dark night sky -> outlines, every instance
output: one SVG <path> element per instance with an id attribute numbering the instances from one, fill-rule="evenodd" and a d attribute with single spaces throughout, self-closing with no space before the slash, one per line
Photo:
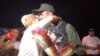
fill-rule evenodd
<path id="1" fill-rule="evenodd" d="M 100 2 L 98 1 L 74 1 L 58 0 L 7 0 L 9 1 L 4 0 L 0 0 L 0 27 L 10 27 L 8 28 L 12 27 L 10 28 L 15 27 L 22 27 L 21 21 L 20 20 L 23 15 L 29 13 L 31 13 L 31 10 L 35 8 L 39 8 L 40 5 L 38 4 L 44 3 L 48 3 L 52 4 L 55 8 L 56 12 L 56 14 L 62 17 L 64 21 L 65 20 L 67 22 L 71 23 L 76 29 L 81 37 L 82 37 L 87 34 L 87 30 L 92 27 L 93 28 L 97 29 L 96 30 L 96 33 L 99 37 L 100 35 L 100 21 L 99 23 L 100 19 L 99 21 L 100 17 Z"/>

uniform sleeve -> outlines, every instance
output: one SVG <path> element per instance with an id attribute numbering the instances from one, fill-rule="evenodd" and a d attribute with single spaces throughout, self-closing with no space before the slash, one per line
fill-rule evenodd
<path id="1" fill-rule="evenodd" d="M 68 38 L 68 42 L 72 44 L 76 49 L 76 54 L 79 55 L 84 55 L 84 51 L 82 45 L 80 38 L 77 32 L 73 26 L 71 24 L 67 23 L 66 25 L 66 29 Z"/>

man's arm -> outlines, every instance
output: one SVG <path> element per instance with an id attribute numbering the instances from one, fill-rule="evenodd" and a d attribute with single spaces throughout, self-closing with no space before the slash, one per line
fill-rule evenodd
<path id="1" fill-rule="evenodd" d="M 97 48 L 94 47 L 83 45 L 84 49 L 89 49 L 96 50 L 98 48 L 96 47 Z"/>
<path id="2" fill-rule="evenodd" d="M 71 24 L 67 23 L 66 26 L 66 30 L 68 38 L 68 42 L 72 44 L 76 49 L 76 54 L 79 55 L 84 55 L 84 51 L 82 46 L 80 38 L 77 32 L 73 26 Z"/>

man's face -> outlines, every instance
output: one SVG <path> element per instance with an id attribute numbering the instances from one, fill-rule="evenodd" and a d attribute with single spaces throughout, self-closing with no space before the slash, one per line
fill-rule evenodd
<path id="1" fill-rule="evenodd" d="M 94 31 L 90 31 L 89 34 L 90 36 L 94 36 L 95 34 L 95 32 Z"/>
<path id="2" fill-rule="evenodd" d="M 49 16 L 50 16 L 50 12 L 46 11 L 45 11 L 41 12 L 41 14 L 39 15 L 39 19 L 43 19 Z"/>

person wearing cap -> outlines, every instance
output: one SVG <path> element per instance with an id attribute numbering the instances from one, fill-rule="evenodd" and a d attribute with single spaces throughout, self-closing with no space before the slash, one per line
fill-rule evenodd
<path id="1" fill-rule="evenodd" d="M 87 56 L 100 56 L 100 39 L 96 36 L 95 35 L 95 31 L 92 27 L 90 30 L 89 28 L 88 35 L 84 37 L 83 36 L 82 43 L 82 44 L 86 53 Z"/>
<path id="2" fill-rule="evenodd" d="M 75 29 L 70 23 L 67 23 L 62 20 L 62 18 L 60 18 L 60 20 L 56 20 L 52 22 L 52 26 L 48 28 L 50 29 L 51 33 L 55 33 L 57 37 L 57 40 L 55 42 L 56 45 L 60 46 L 60 47 L 58 47 L 58 50 L 59 48 L 63 48 L 66 45 L 70 43 L 72 45 L 76 48 L 76 51 L 75 52 L 78 56 L 81 56 L 84 55 L 83 48 L 82 49 L 81 40 L 80 40 L 79 36 L 76 30 Z M 47 17 L 55 14 L 55 10 L 54 7 L 51 4 L 48 4 L 48 3 L 43 3 L 41 4 L 39 9 L 34 9 L 32 11 L 34 13 L 34 12 L 39 12 L 39 20 L 40 20 Z M 53 26 L 53 27 L 52 27 Z"/>

